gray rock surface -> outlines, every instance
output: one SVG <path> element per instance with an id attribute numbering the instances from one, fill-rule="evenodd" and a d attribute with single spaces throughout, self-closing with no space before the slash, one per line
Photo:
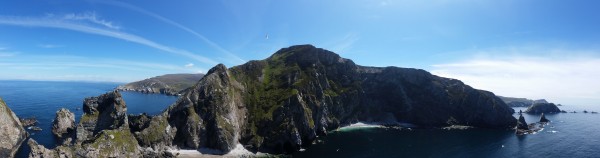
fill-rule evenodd
<path id="1" fill-rule="evenodd" d="M 72 149 L 72 148 L 64 146 L 60 146 L 54 149 L 48 149 L 43 146 L 44 145 L 39 145 L 35 140 L 31 139 L 29 139 L 28 144 L 31 149 L 31 151 L 29 154 L 29 158 L 73 158 L 75 154 L 74 153 Z"/>
<path id="2" fill-rule="evenodd" d="M 529 107 L 525 112 L 526 113 L 532 114 L 551 113 L 560 113 L 561 111 L 555 104 L 551 103 L 536 103 Z"/>
<path id="3" fill-rule="evenodd" d="M 27 134 L 22 125 L 19 119 L 10 109 L 0 97 L 0 157 L 13 157 L 17 151 L 20 146 L 26 138 Z"/>
<path id="4" fill-rule="evenodd" d="M 61 108 L 60 110 L 56 112 L 56 115 L 52 125 L 52 131 L 55 136 L 61 139 L 65 138 L 70 137 L 73 135 L 75 128 L 75 114 L 64 108 Z"/>

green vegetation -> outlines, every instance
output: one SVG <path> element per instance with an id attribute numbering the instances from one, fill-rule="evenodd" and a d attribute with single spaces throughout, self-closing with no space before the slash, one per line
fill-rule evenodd
<path id="1" fill-rule="evenodd" d="M 131 133 L 127 130 L 103 130 L 100 134 L 89 146 L 99 150 L 99 157 L 108 157 L 112 155 L 112 153 L 118 152 L 131 153 L 136 153 L 138 144 L 136 140 Z"/>

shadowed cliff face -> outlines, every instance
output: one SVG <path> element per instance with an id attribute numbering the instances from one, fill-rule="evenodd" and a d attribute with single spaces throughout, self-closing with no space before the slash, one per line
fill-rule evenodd
<path id="1" fill-rule="evenodd" d="M 359 121 L 389 124 L 409 123 L 424 127 L 438 127 L 452 125 L 461 125 L 490 128 L 513 128 L 517 120 L 511 116 L 514 111 L 491 92 L 474 89 L 458 80 L 435 76 L 423 70 L 392 67 L 381 68 L 360 66 L 332 52 L 307 45 L 301 45 L 282 49 L 265 60 L 253 61 L 228 69 L 221 65 L 215 67 L 202 79 L 165 112 L 171 125 L 177 128 L 174 144 L 181 147 L 198 149 L 205 147 L 217 149 L 227 152 L 239 142 L 248 149 L 279 153 L 292 152 L 311 144 L 316 137 L 344 125 Z"/>

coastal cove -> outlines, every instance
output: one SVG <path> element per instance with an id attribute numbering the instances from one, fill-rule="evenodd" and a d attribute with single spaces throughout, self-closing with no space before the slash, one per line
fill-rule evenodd
<path id="1" fill-rule="evenodd" d="M 41 144 L 49 148 L 53 148 L 57 146 L 56 139 L 51 133 L 52 122 L 55 117 L 55 113 L 61 108 L 66 108 L 75 114 L 76 123 L 84 112 L 81 110 L 84 98 L 88 97 L 97 96 L 112 90 L 121 83 L 83 82 L 44 81 L 11 81 L 5 80 L 0 82 L 0 96 L 19 118 L 26 118 L 35 117 L 38 122 L 36 126 L 41 128 L 43 131 L 35 131 L 27 129 L 30 134 L 30 138 L 32 138 Z M 177 99 L 177 97 L 158 94 L 146 94 L 134 92 L 122 92 L 123 97 L 127 104 L 128 108 L 128 114 L 134 114 L 147 113 L 151 115 L 158 114 Z M 30 150 L 28 144 L 24 142 L 15 157 L 27 157 Z"/>
<path id="2" fill-rule="evenodd" d="M 535 134 L 516 136 L 513 130 L 502 130 L 480 129 L 452 130 L 408 128 L 389 128 L 376 125 L 364 124 L 357 124 L 330 132 L 324 137 L 318 138 L 313 145 L 290 156 L 297 157 L 397 157 L 448 157 L 504 157 L 593 157 L 596 151 L 600 149 L 596 144 L 600 143 L 599 127 L 595 125 L 596 120 L 600 120 L 600 115 L 582 112 L 583 110 L 594 111 L 600 111 L 594 107 L 576 106 L 560 106 L 562 110 L 579 112 L 572 113 L 546 114 L 547 118 L 552 121 L 545 129 Z M 0 81 L 0 95 L 20 118 L 35 116 L 39 121 L 38 126 L 44 130 L 38 132 L 27 130 L 35 140 L 47 147 L 52 148 L 56 146 L 50 128 L 54 113 L 61 107 L 67 108 L 76 114 L 76 119 L 80 118 L 82 111 L 77 109 L 81 106 L 84 97 L 96 96 L 112 90 L 118 84 L 112 83 L 56 82 L 34 81 Z M 177 97 L 155 94 L 145 94 L 133 92 L 122 92 L 123 97 L 127 104 L 129 114 L 138 114 L 144 112 L 151 114 L 158 114 L 177 99 Z M 28 146 L 24 143 L 15 157 L 26 157 L 29 151 Z M 523 114 L 529 124 L 538 120 L 541 115 Z M 513 108 L 518 112 L 527 108 Z M 515 112 L 514 117 L 519 117 Z"/>
<path id="3" fill-rule="evenodd" d="M 372 125 L 331 132 L 325 138 L 319 138 L 315 144 L 303 151 L 294 153 L 292 157 L 593 157 L 597 156 L 596 151 L 600 150 L 597 145 L 600 141 L 600 136 L 596 131 L 600 130 L 592 120 L 600 120 L 600 115 L 579 112 L 577 113 L 562 113 L 545 115 L 551 122 L 541 131 L 535 134 L 516 136 L 514 130 L 472 129 L 460 130 L 422 129 L 390 128 Z M 522 114 L 529 123 L 539 120 L 540 115 Z M 582 107 L 563 107 L 566 110 L 577 110 Z M 515 111 L 523 110 L 527 108 L 515 108 Z M 519 117 L 516 112 L 514 117 Z"/>

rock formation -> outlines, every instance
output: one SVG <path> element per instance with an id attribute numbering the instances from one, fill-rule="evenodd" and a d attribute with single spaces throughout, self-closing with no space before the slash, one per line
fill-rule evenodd
<path id="1" fill-rule="evenodd" d="M 550 120 L 546 119 L 545 115 L 543 114 L 545 113 L 542 113 L 540 119 L 539 123 L 540 122 L 550 122 Z"/>
<path id="2" fill-rule="evenodd" d="M 21 123 L 23 126 L 24 127 L 35 126 L 38 122 L 36 118 L 35 117 L 32 117 L 28 118 L 23 118 L 19 119 Z"/>
<path id="3" fill-rule="evenodd" d="M 77 157 L 141 157 L 142 155 L 138 142 L 130 131 L 128 123 L 127 110 L 126 104 L 118 91 L 113 91 L 96 97 L 92 97 L 84 99 L 83 108 L 84 112 L 75 130 L 76 135 L 76 139 L 75 143 L 66 143 L 54 149 L 47 149 L 31 140 L 29 144 L 32 149 L 30 156 L 35 157 L 40 156 L 45 157 L 49 155 L 60 155 L 66 152 Z M 69 113 L 68 111 L 62 110 L 57 113 L 57 117 L 63 117 L 58 115 Z M 67 115 L 64 120 L 70 120 Z"/>
<path id="4" fill-rule="evenodd" d="M 29 139 L 28 144 L 31 149 L 31 151 L 29 154 L 29 158 L 73 158 L 75 154 L 74 153 L 72 148 L 64 146 L 58 146 L 57 148 L 53 149 L 48 149 L 43 146 L 44 145 L 39 145 L 35 140 L 31 139 Z"/>
<path id="5" fill-rule="evenodd" d="M 56 112 L 56 115 L 52 125 L 52 131 L 55 136 L 62 140 L 63 139 L 69 139 L 73 136 L 75 128 L 75 117 L 74 113 L 73 113 L 68 110 L 64 108 L 61 108 L 60 110 Z M 67 140 L 68 143 L 71 140 Z"/>
<path id="6" fill-rule="evenodd" d="M 13 157 L 27 136 L 27 134 L 22 125 L 19 119 L 10 109 L 0 97 L 0 157 Z"/>
<path id="7" fill-rule="evenodd" d="M 474 89 L 458 80 L 435 76 L 423 70 L 393 67 L 367 67 L 354 64 L 351 60 L 345 59 L 334 53 L 308 45 L 302 45 L 281 49 L 266 60 L 254 61 L 228 69 L 223 65 L 218 65 L 210 70 L 206 75 L 163 114 L 168 120 L 169 124 L 177 129 L 172 145 L 188 149 L 211 148 L 227 152 L 240 143 L 250 150 L 278 153 L 296 152 L 300 147 L 310 145 L 317 135 L 323 135 L 328 131 L 358 121 L 383 123 L 387 124 L 410 123 L 425 127 L 443 127 L 453 125 L 459 125 L 490 128 L 511 128 L 515 126 L 516 119 L 510 115 L 515 112 L 491 92 Z"/>
<path id="8" fill-rule="evenodd" d="M 528 125 L 525 120 L 523 116 L 521 115 L 523 114 L 520 114 L 518 120 L 516 128 L 518 130 L 526 130 L 530 129 L 528 127 Z"/>
<path id="9" fill-rule="evenodd" d="M 202 78 L 205 74 L 168 74 L 166 75 L 158 76 L 139 81 L 134 82 L 123 85 L 117 87 L 118 90 L 125 91 L 133 91 L 145 93 L 157 93 L 169 95 L 175 95 L 182 94 L 184 90 L 192 86 Z"/>
<path id="10" fill-rule="evenodd" d="M 533 114 L 550 113 L 560 113 L 561 111 L 555 104 L 551 103 L 536 103 L 529 107 L 525 112 L 526 113 Z"/>

